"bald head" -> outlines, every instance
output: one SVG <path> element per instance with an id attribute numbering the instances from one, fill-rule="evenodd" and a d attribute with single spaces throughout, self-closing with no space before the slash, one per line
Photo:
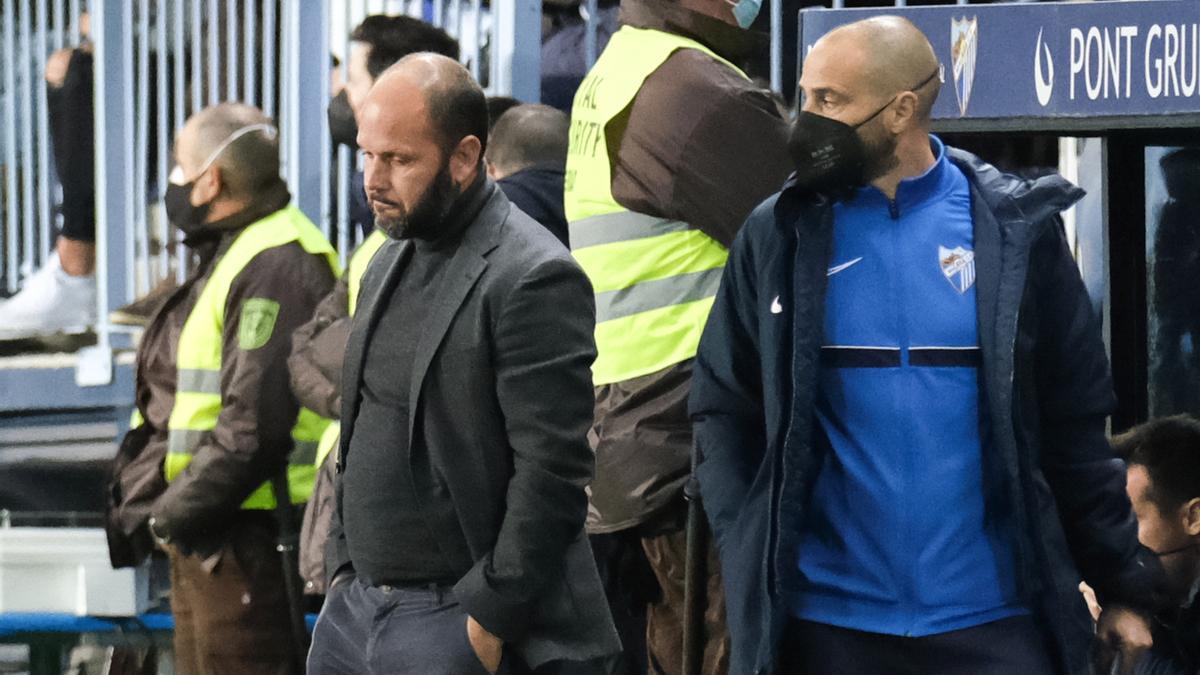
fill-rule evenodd
<path id="1" fill-rule="evenodd" d="M 454 147 L 461 139 L 471 135 L 478 139 L 482 151 L 486 149 L 488 133 L 487 102 L 486 97 L 467 69 L 454 59 L 435 53 L 420 53 L 405 57 L 384 71 L 368 94 L 367 102 L 379 104 L 416 93 L 421 97 L 421 107 L 431 123 L 433 130 L 440 135 L 443 146 L 447 150 Z"/>
<path id="2" fill-rule="evenodd" d="M 901 92 L 912 91 L 917 95 L 917 118 L 927 123 L 940 88 L 938 59 L 926 36 L 910 21 L 898 16 L 877 16 L 842 26 L 822 37 L 814 46 L 808 57 L 844 59 L 847 73 L 871 94 L 878 98 L 889 98 Z"/>
<path id="3" fill-rule="evenodd" d="M 483 92 L 459 63 L 445 56 L 423 53 L 405 57 L 382 73 L 368 93 L 359 115 L 358 144 L 362 152 L 365 188 L 380 227 L 391 236 L 405 238 L 434 236 L 443 216 L 458 197 L 476 182 L 481 172 L 488 129 L 487 103 Z"/>
<path id="4" fill-rule="evenodd" d="M 204 164 L 211 159 L 211 166 L 219 169 L 221 185 L 230 195 L 240 199 L 253 197 L 279 180 L 280 170 L 278 137 L 272 120 L 256 107 L 238 103 L 222 103 L 199 111 L 188 120 L 178 138 L 176 151 L 178 162 L 185 175 L 192 177 L 198 172 L 207 169 Z"/>
<path id="5" fill-rule="evenodd" d="M 554 164 L 560 167 L 565 166 L 569 139 L 569 117 L 560 110 L 541 104 L 523 104 L 515 107 L 504 113 L 493 127 L 487 157 L 493 177 L 499 179 L 538 164 Z"/>

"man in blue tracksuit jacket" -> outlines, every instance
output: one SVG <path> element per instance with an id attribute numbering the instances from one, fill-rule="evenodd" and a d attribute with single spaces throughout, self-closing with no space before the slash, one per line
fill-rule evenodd
<path id="1" fill-rule="evenodd" d="M 697 473 L 725 573 L 733 673 L 960 673 L 973 675 L 1090 673 L 1094 629 L 1077 585 L 1086 578 L 1106 606 L 1098 634 L 1131 656 L 1139 648 L 1121 615 L 1158 602 L 1162 567 L 1137 541 L 1137 526 L 1124 490 L 1124 468 L 1107 443 L 1105 421 L 1114 403 L 1100 331 L 1057 215 L 1084 194 L 1059 176 L 1024 182 L 944 144 L 927 132 L 941 72 L 927 39 L 903 18 L 878 17 L 839 28 L 814 45 L 799 83 L 805 100 L 789 143 L 798 169 L 781 192 L 754 211 L 735 242 L 697 357 L 691 404 L 700 461 Z"/>

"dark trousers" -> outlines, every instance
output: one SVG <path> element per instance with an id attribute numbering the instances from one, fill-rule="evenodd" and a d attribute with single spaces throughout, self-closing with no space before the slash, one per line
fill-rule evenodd
<path id="1" fill-rule="evenodd" d="M 308 675 L 488 675 L 468 640 L 466 629 L 467 615 L 448 587 L 373 587 L 354 577 L 340 579 L 327 591 L 326 600 L 315 627 L 308 663 Z M 513 673 L 510 654 L 506 654 L 498 673 Z"/>
<path id="2" fill-rule="evenodd" d="M 1048 653 L 1045 634 L 1031 617 L 1021 616 L 1001 620 L 966 629 L 926 637 L 912 638 L 863 632 L 810 622 L 794 620 L 789 624 L 781 648 L 781 675 L 1054 675 L 1055 671 Z"/>
<path id="3" fill-rule="evenodd" d="M 647 639 L 651 672 L 657 675 L 691 675 L 683 673 L 683 629 L 686 619 L 684 614 L 685 576 L 687 560 L 687 530 L 679 529 L 667 533 L 644 537 L 642 541 L 644 551 L 660 587 L 661 596 L 648 607 Z M 710 540 L 707 553 L 707 582 L 705 591 L 703 623 L 704 635 L 703 660 L 700 669 L 701 675 L 723 675 L 729 671 L 730 642 L 725 620 L 724 594 L 715 544 Z"/>
<path id="4" fill-rule="evenodd" d="M 598 573 L 604 588 L 610 611 L 622 645 L 622 654 L 607 659 L 603 671 L 605 675 L 647 675 L 648 661 L 647 652 L 647 608 L 649 603 L 657 599 L 659 592 L 657 583 L 645 555 L 641 537 L 634 528 L 613 533 L 589 535 Z"/>
<path id="5" fill-rule="evenodd" d="M 368 586 L 352 576 L 339 578 L 328 592 L 314 631 L 308 662 L 308 675 L 483 675 L 487 673 L 470 645 L 466 631 L 467 615 L 447 587 L 397 588 Z M 605 675 L 606 662 L 602 660 L 585 662 L 555 661 L 531 670 L 515 653 L 506 648 L 497 675 Z"/>
<path id="6" fill-rule="evenodd" d="M 297 653 L 290 628 L 289 611 L 280 558 L 275 549 L 277 535 L 269 513 L 244 514 L 231 529 L 214 566 L 197 555 L 181 555 L 173 550 L 170 554 L 171 574 L 171 606 L 175 622 L 174 644 L 176 672 L 182 675 L 242 674 L 253 675 L 290 675 L 298 672 Z"/>

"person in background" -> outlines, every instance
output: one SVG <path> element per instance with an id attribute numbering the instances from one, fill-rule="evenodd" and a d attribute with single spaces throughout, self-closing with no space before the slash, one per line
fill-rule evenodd
<path id="1" fill-rule="evenodd" d="M 568 141 L 569 119 L 565 113 L 549 106 L 538 104 L 526 104 L 511 108 L 496 121 L 491 131 L 486 155 L 488 176 L 495 181 L 512 203 L 547 228 L 566 246 L 568 237 L 567 224 L 563 209 L 563 188 Z"/>
<path id="2" fill-rule="evenodd" d="M 1115 437 L 1112 442 L 1116 451 L 1127 463 L 1127 489 L 1138 520 L 1139 540 L 1161 560 L 1169 580 L 1169 607 L 1149 620 L 1142 616 L 1130 617 L 1141 620 L 1144 631 L 1151 634 L 1153 646 L 1148 653 L 1132 665 L 1134 675 L 1200 675 L 1200 420 L 1186 414 L 1152 420 Z"/>
<path id="3" fill-rule="evenodd" d="M 376 78 L 385 70 L 406 55 L 419 52 L 433 52 L 457 59 L 459 55 L 459 44 L 444 31 L 421 20 L 402 15 L 368 15 L 352 32 L 345 86 L 331 100 L 327 110 L 328 121 L 333 142 L 357 151 L 357 112 Z M 373 224 L 373 215 L 365 196 L 361 171 L 356 171 L 351 178 L 349 217 L 351 221 L 359 226 L 365 235 L 371 232 Z"/>
<path id="4" fill-rule="evenodd" d="M 505 112 L 514 107 L 521 105 L 521 101 L 515 98 L 507 96 L 490 96 L 487 100 L 488 113 L 489 117 L 489 138 L 496 123 Z"/>
<path id="5" fill-rule="evenodd" d="M 612 35 L 618 28 L 619 0 L 599 0 L 597 4 L 598 17 L 587 17 L 584 3 L 579 0 L 545 0 L 542 4 L 541 97 L 543 103 L 569 113 L 577 90 L 588 70 L 586 47 L 586 33 L 589 18 L 595 25 L 595 55 L 602 53 Z"/>
<path id="6" fill-rule="evenodd" d="M 83 46 L 57 51 L 47 59 L 45 74 L 49 124 L 56 168 L 62 190 L 62 226 L 55 240 L 55 250 L 42 267 L 24 281 L 21 291 L 9 299 L 0 301 L 0 339 L 10 340 L 63 333 L 79 333 L 87 330 L 96 321 L 95 238 L 95 213 L 93 111 L 93 57 L 89 34 L 88 14 L 84 12 L 80 29 Z"/>
<path id="7" fill-rule="evenodd" d="M 378 79 L 361 108 L 358 140 L 377 226 L 389 236 L 366 272 L 347 350 L 333 531 L 330 536 L 329 591 L 315 629 L 308 669 L 312 675 L 373 672 L 421 675 L 523 672 L 558 662 L 580 662 L 605 656 L 619 648 L 583 529 L 593 458 L 586 439 L 593 401 L 588 368 L 595 354 L 591 333 L 594 321 L 587 279 L 552 235 L 512 205 L 485 175 L 483 164 L 488 122 L 484 93 L 460 64 L 444 56 L 420 53 L 401 60 Z M 579 673 L 584 664 L 573 663 L 562 672 Z"/>
<path id="8" fill-rule="evenodd" d="M 1096 639 L 1132 658 L 1147 645 L 1119 610 L 1155 606 L 1162 600 L 1162 566 L 1137 540 L 1137 523 L 1123 487 L 1124 473 L 1106 438 L 1106 422 L 1115 405 L 1100 325 L 1069 249 L 1059 215 L 1083 194 L 1057 174 L 1030 181 L 1010 176 L 929 134 L 933 108 L 942 83 L 942 67 L 926 36 L 904 17 L 880 16 L 840 26 L 819 39 L 807 54 L 800 83 L 803 102 L 787 144 L 796 169 L 781 191 L 754 210 L 733 247 L 698 353 L 690 405 L 700 460 L 696 473 L 720 551 L 733 644 L 731 673 L 951 675 L 1092 673 Z M 1077 586 L 1082 576 L 1106 606 L 1095 628 Z"/>
<path id="9" fill-rule="evenodd" d="M 787 126 L 770 93 L 756 87 L 740 66 L 761 42 L 746 29 L 759 9 L 753 0 L 625 0 L 620 7 L 621 25 L 574 96 L 564 196 L 572 252 L 594 284 L 597 307 L 597 361 L 593 369 L 597 401 L 592 435 L 598 468 L 590 490 L 589 534 L 607 538 L 611 566 L 609 597 L 617 616 L 633 616 L 648 602 L 646 631 L 633 622 L 622 627 L 628 661 L 650 663 L 654 671 L 675 675 L 682 670 L 686 552 L 684 484 L 689 480 L 692 432 L 687 413 L 693 359 L 729 248 L 750 211 L 792 171 L 786 150 Z M 709 546 L 703 644 L 703 674 L 718 675 L 728 669 L 729 645 L 716 551 Z M 635 555 L 647 559 L 657 579 L 644 585 Z M 648 640 L 648 655 L 639 652 L 639 631 Z"/>
<path id="10" fill-rule="evenodd" d="M 136 542 L 128 548 L 113 545 L 122 539 L 109 534 L 114 562 L 136 563 L 138 533 L 143 526 L 170 558 L 176 673 L 302 673 L 291 629 L 286 578 L 278 547 L 280 533 L 312 490 L 317 442 L 327 422 L 301 406 L 290 392 L 284 364 L 293 333 L 332 286 L 338 271 L 336 255 L 321 232 L 293 205 L 280 171 L 277 129 L 260 110 L 243 104 L 227 103 L 207 108 L 193 115 L 176 136 L 173 170 L 164 200 L 168 217 L 199 262 L 156 314 L 138 345 L 135 399 L 137 413 L 120 453 L 145 460 L 125 463 L 115 493 L 130 494 L 151 478 L 142 470 L 162 471 L 167 484 L 147 510 L 114 509 L 120 532 Z M 292 504 L 277 504 L 276 495 L 287 495 Z"/>
<path id="11" fill-rule="evenodd" d="M 1149 302 L 1156 318 L 1152 325 L 1150 391 L 1155 395 L 1151 405 L 1157 414 L 1168 414 L 1200 410 L 1200 317 L 1200 285 L 1194 282 L 1200 275 L 1200 148 L 1186 147 L 1169 152 L 1159 161 L 1167 193 L 1167 199 L 1156 213 L 1157 225 L 1154 237 L 1154 252 Z"/>
<path id="12" fill-rule="evenodd" d="M 96 322 L 96 218 L 94 142 L 93 53 L 90 37 L 90 16 L 86 11 L 80 15 L 81 46 L 59 50 L 48 57 L 44 73 L 47 87 L 47 115 L 55 167 L 62 196 L 59 212 L 63 223 L 54 241 L 54 250 L 43 266 L 26 279 L 20 292 L 0 304 L 0 341 L 48 336 L 58 333 L 80 333 L 90 329 Z M 132 302 L 111 311 L 108 318 L 113 323 L 143 327 L 176 287 L 173 275 L 163 279 Z M 156 72 L 161 62 L 168 70 L 174 67 L 170 59 L 151 53 L 148 57 L 150 95 L 148 105 L 148 138 L 155 137 L 158 99 L 155 95 Z M 148 193 L 136 197 L 156 201 L 159 188 L 156 170 L 158 154 L 156 144 L 150 143 L 145 160 Z M 170 242 L 157 241 L 153 232 L 149 234 L 159 247 L 169 247 Z"/>

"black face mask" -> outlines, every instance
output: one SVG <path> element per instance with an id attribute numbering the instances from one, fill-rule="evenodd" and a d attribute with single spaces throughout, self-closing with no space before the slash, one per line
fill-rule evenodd
<path id="1" fill-rule="evenodd" d="M 837 120 L 805 111 L 799 113 L 791 128 L 788 146 L 796 170 L 795 181 L 797 186 L 809 192 L 821 194 L 834 199 L 849 198 L 872 178 L 868 173 L 869 158 L 867 147 L 856 130 L 875 118 L 896 99 L 892 99 L 869 117 L 853 126 Z"/>
<path id="2" fill-rule="evenodd" d="M 894 143 L 869 148 L 856 131 L 873 120 L 897 100 L 899 93 L 873 113 L 854 125 L 802 110 L 791 127 L 788 148 L 796 169 L 795 180 L 797 187 L 809 192 L 821 194 L 834 199 L 846 199 L 853 196 L 856 191 L 895 165 Z M 941 67 L 909 91 L 918 91 L 941 74 Z"/>
<path id="3" fill-rule="evenodd" d="M 350 105 L 346 91 L 344 89 L 330 101 L 327 110 L 328 124 L 332 140 L 336 144 L 343 144 L 355 151 L 358 147 L 356 142 L 358 130 L 353 109 Z"/>
<path id="4" fill-rule="evenodd" d="M 185 239 L 192 236 L 204 227 L 210 207 L 208 203 L 196 206 L 191 203 L 191 195 L 195 184 L 194 180 L 182 185 L 168 183 L 164 196 L 164 205 L 167 218 L 170 223 L 180 229 L 185 234 Z"/>

